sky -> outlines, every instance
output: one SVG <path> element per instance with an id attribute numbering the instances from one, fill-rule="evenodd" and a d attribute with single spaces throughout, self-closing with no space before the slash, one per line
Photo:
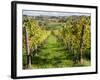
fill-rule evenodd
<path id="1" fill-rule="evenodd" d="M 74 15 L 78 16 L 82 15 L 89 16 L 91 15 L 88 13 L 83 13 L 71 12 L 57 12 L 45 11 L 39 11 L 27 10 L 23 10 L 23 15 L 34 16 L 46 15 L 47 16 L 70 16 Z"/>

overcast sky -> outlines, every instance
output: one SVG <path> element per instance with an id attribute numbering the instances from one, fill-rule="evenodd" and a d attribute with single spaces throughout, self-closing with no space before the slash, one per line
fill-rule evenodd
<path id="1" fill-rule="evenodd" d="M 23 15 L 34 16 L 46 15 L 49 16 L 70 16 L 75 15 L 80 16 L 81 15 L 90 16 L 90 14 L 88 13 L 84 13 L 72 12 L 56 12 L 44 11 L 37 11 L 27 10 L 23 10 Z"/>

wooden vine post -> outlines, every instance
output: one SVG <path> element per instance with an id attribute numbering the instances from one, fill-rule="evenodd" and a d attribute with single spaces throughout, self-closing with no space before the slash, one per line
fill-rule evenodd
<path id="1" fill-rule="evenodd" d="M 81 32 L 80 45 L 80 62 L 82 65 L 83 61 L 83 56 L 82 58 L 83 52 L 83 39 L 85 27 L 83 24 Z"/>
<path id="2" fill-rule="evenodd" d="M 25 31 L 25 40 L 26 48 L 27 60 L 27 68 L 31 68 L 31 57 L 30 52 L 29 45 L 28 41 L 29 43 L 28 38 L 28 32 L 26 28 L 27 27 L 24 27 Z"/>

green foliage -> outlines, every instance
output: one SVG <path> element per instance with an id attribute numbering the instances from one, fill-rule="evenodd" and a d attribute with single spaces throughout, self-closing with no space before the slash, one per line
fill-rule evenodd
<path id="1" fill-rule="evenodd" d="M 29 47 L 30 51 L 32 51 L 36 49 L 37 49 L 38 46 L 42 44 L 40 43 L 43 43 L 44 40 L 49 36 L 50 32 L 51 31 L 45 31 L 47 30 L 43 29 L 40 27 L 39 26 L 36 20 L 35 20 L 31 17 L 25 17 L 23 21 L 23 30 L 24 28 L 25 26 L 28 32 L 28 39 Z M 23 31 L 23 41 L 24 39 L 23 44 L 23 48 L 25 48 L 25 32 Z"/>
<path id="2" fill-rule="evenodd" d="M 31 56 L 38 52 L 40 54 L 37 56 L 32 56 L 32 64 L 33 68 L 46 68 L 61 67 L 65 67 L 82 66 L 89 65 L 91 59 L 90 55 L 91 57 L 91 34 L 90 30 L 91 22 L 91 17 L 89 16 L 70 16 L 63 20 L 57 20 L 60 18 L 55 19 L 55 21 L 49 20 L 46 19 L 46 20 L 40 18 L 36 19 L 33 18 L 28 16 L 24 16 L 23 21 L 23 66 L 24 66 L 28 63 L 24 62 L 27 60 L 26 51 L 25 35 L 25 31 L 24 28 L 26 28 L 28 33 L 28 42 Z M 80 64 L 78 61 L 80 54 L 80 46 L 82 42 L 82 58 L 84 58 L 85 63 L 84 64 Z M 82 36 L 82 29 L 83 25 L 85 27 L 83 37 Z M 85 61 L 85 60 L 89 60 L 90 61 Z M 81 40 L 82 37 L 82 41 Z"/>
<path id="3" fill-rule="evenodd" d="M 83 43 L 82 50 L 83 48 L 84 55 L 87 55 L 87 54 L 85 54 L 84 53 L 89 52 L 88 55 L 88 56 L 88 57 L 86 57 L 87 59 L 90 55 L 90 51 L 91 46 L 90 41 L 91 43 L 90 38 L 90 17 L 84 16 L 71 17 L 73 16 L 69 17 L 68 18 L 65 24 L 62 28 L 63 29 L 58 29 L 60 30 L 56 31 L 55 35 L 58 35 L 63 41 L 66 47 L 67 50 L 68 48 L 69 52 L 69 53 L 76 54 L 78 56 L 79 53 L 80 55 L 79 51 L 80 47 L 80 43 L 81 35 L 82 26 L 85 26 L 84 35 L 83 36 L 83 40 L 82 45 Z"/>

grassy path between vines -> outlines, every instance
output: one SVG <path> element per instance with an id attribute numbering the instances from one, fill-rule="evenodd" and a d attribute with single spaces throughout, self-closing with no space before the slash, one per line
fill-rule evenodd
<path id="1" fill-rule="evenodd" d="M 71 56 L 69 54 L 71 53 L 67 53 L 66 49 L 65 48 L 63 44 L 62 46 L 62 42 L 57 40 L 57 38 L 53 35 L 51 34 L 48 38 L 46 42 L 46 44 L 44 44 L 38 53 L 38 55 L 33 57 L 32 60 L 32 68 L 56 68 L 69 67 L 78 66 L 76 67 L 81 66 L 89 66 L 90 65 L 90 61 L 85 60 L 85 63 L 82 65 L 78 64 L 74 64 L 73 66 L 73 61 L 71 59 L 67 59 Z"/>
<path id="2" fill-rule="evenodd" d="M 53 35 L 51 34 L 48 38 L 46 44 L 44 44 L 44 45 L 41 49 L 38 56 L 34 56 L 32 60 L 32 67 L 35 68 L 54 68 L 61 67 L 59 68 L 63 67 L 67 67 L 67 66 L 71 67 L 72 65 L 72 61 L 71 60 L 67 60 L 66 57 L 66 51 L 64 47 L 61 43 L 62 42 L 57 41 L 57 38 Z"/>

